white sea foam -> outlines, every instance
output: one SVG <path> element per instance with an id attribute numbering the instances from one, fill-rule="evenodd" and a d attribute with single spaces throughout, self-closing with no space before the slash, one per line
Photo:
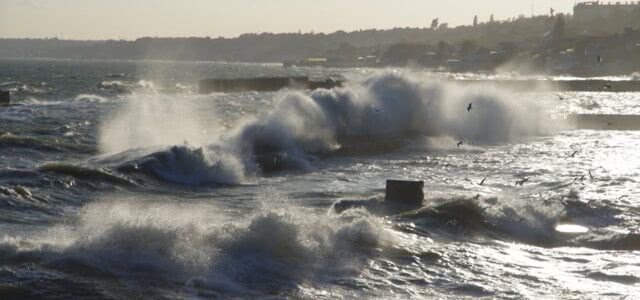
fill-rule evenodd
<path id="1" fill-rule="evenodd" d="M 201 147 L 193 147 L 186 145 L 174 146 L 166 151 L 161 151 L 145 157 L 139 163 L 140 167 L 152 173 L 163 180 L 175 183 L 187 185 L 222 184 L 236 184 L 244 181 L 244 167 L 241 161 L 238 161 L 237 157 L 229 154 L 228 152 L 218 151 Z"/>
<path id="2" fill-rule="evenodd" d="M 371 142 L 420 136 L 446 136 L 479 144 L 501 143 L 538 134 L 546 130 L 539 108 L 532 103 L 515 100 L 512 94 L 488 87 L 477 89 L 431 81 L 424 81 L 415 76 L 392 73 L 381 73 L 351 84 L 344 88 L 314 91 L 309 94 L 298 92 L 284 94 L 274 109 L 247 120 L 220 136 L 203 136 L 204 126 L 196 121 L 198 112 L 186 101 L 180 101 L 164 96 L 133 96 L 114 118 L 102 127 L 100 139 L 102 151 L 116 152 L 134 148 L 182 144 L 184 140 L 196 145 L 211 144 L 206 149 L 216 149 L 214 153 L 207 154 L 210 161 L 236 160 L 243 163 L 245 174 L 236 178 L 253 175 L 260 172 L 287 169 L 309 170 L 314 156 L 328 154 L 344 146 L 364 140 Z M 473 109 L 466 109 L 470 103 Z"/>
<path id="3" fill-rule="evenodd" d="M 104 103 L 108 101 L 108 99 L 104 97 L 98 95 L 90 94 L 80 94 L 75 97 L 76 102 L 77 101 L 82 101 L 91 102 Z"/>
<path id="4" fill-rule="evenodd" d="M 297 214 L 290 206 L 286 211 L 263 211 L 243 219 L 231 221 L 210 205 L 183 205 L 124 201 L 109 201 L 90 204 L 81 211 L 78 222 L 74 225 L 57 227 L 41 235 L 21 236 L 6 236 L 0 240 L 0 253 L 5 261 L 27 257 L 38 257 L 53 262 L 70 258 L 92 267 L 128 277 L 132 280 L 144 280 L 145 274 L 162 274 L 163 280 L 179 284 L 197 284 L 224 291 L 264 292 L 276 286 L 296 286 L 306 280 L 323 276 L 323 269 L 335 273 L 359 270 L 366 259 L 377 249 L 395 245 L 393 234 L 380 220 L 359 212 L 345 216 Z"/>

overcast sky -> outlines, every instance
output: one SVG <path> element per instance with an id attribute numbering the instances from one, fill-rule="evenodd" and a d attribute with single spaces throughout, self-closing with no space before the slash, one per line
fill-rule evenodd
<path id="1" fill-rule="evenodd" d="M 191 36 L 232 37 L 249 32 L 295 32 L 299 31 L 332 32 L 339 30 L 348 31 L 373 28 L 382 29 L 397 27 L 428 27 L 433 18 L 439 17 L 442 22 L 447 22 L 452 26 L 472 23 L 473 16 L 477 14 L 482 22 L 488 19 L 492 13 L 497 20 L 521 15 L 530 15 L 532 11 L 536 14 L 547 14 L 552 7 L 558 12 L 571 12 L 575 0 L 334 0 L 119 0 L 0 0 L 0 38 L 31 38 L 54 37 L 69 39 L 133 39 L 143 36 Z"/>

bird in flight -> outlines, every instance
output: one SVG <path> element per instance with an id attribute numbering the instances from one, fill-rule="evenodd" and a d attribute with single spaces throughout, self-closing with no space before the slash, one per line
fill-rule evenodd
<path id="1" fill-rule="evenodd" d="M 598 55 L 597 58 L 597 63 L 600 64 L 603 62 L 603 57 L 600 55 Z"/>
<path id="2" fill-rule="evenodd" d="M 555 96 L 557 96 L 560 101 L 561 99 L 561 101 L 565 99 L 562 95 L 559 94 L 555 94 Z"/>
<path id="3" fill-rule="evenodd" d="M 469 103 L 468 107 L 467 108 L 468 113 L 469 112 L 473 109 L 472 104 L 473 103 Z"/>
<path id="4" fill-rule="evenodd" d="M 463 143 L 463 141 L 459 141 L 457 144 L 457 147 L 460 148 L 460 147 Z"/>
<path id="5" fill-rule="evenodd" d="M 576 150 L 571 154 L 568 156 L 571 158 L 575 158 L 575 156 L 578 152 L 578 150 Z"/>
<path id="6" fill-rule="evenodd" d="M 480 183 L 479 184 L 479 185 L 483 185 L 485 182 L 487 178 L 488 177 L 484 177 Z"/>
<path id="7" fill-rule="evenodd" d="M 516 181 L 516 184 L 514 185 L 519 186 L 517 185 L 523 186 L 524 184 L 525 183 L 529 181 L 529 178 L 523 178 L 523 179 Z"/>

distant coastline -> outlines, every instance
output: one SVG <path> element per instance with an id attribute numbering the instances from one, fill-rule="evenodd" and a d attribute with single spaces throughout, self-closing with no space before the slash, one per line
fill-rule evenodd
<path id="1" fill-rule="evenodd" d="M 133 40 L 80 41 L 53 39 L 0 39 L 0 57 L 16 59 L 29 58 L 145 61 L 281 63 L 285 66 L 324 67 L 410 67 L 459 72 L 484 72 L 507 71 L 544 74 L 564 74 L 580 76 L 599 76 L 629 74 L 640 71 L 640 6 L 621 15 L 614 10 L 615 5 L 592 5 L 578 4 L 575 10 L 578 16 L 557 14 L 528 17 L 521 16 L 499 21 L 492 19 L 483 23 L 474 18 L 473 25 L 450 28 L 438 19 L 434 19 L 429 27 L 417 28 L 372 29 L 349 32 L 339 31 L 330 34 L 318 33 L 248 33 L 235 38 L 194 37 L 190 38 L 156 38 L 146 37 Z"/>

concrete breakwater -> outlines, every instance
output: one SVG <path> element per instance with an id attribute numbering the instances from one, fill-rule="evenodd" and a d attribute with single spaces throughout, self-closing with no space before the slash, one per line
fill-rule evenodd
<path id="1" fill-rule="evenodd" d="M 300 76 L 298 77 L 263 77 L 249 78 L 227 79 L 221 79 L 213 78 L 200 80 L 199 85 L 199 94 L 207 94 L 217 92 L 231 93 L 236 92 L 243 92 L 256 91 L 260 92 L 269 91 L 275 91 L 286 88 L 297 89 L 308 89 L 312 90 L 320 88 L 331 88 L 341 86 L 343 81 L 339 79 L 329 78 L 317 81 L 309 79 L 307 76 Z"/>

